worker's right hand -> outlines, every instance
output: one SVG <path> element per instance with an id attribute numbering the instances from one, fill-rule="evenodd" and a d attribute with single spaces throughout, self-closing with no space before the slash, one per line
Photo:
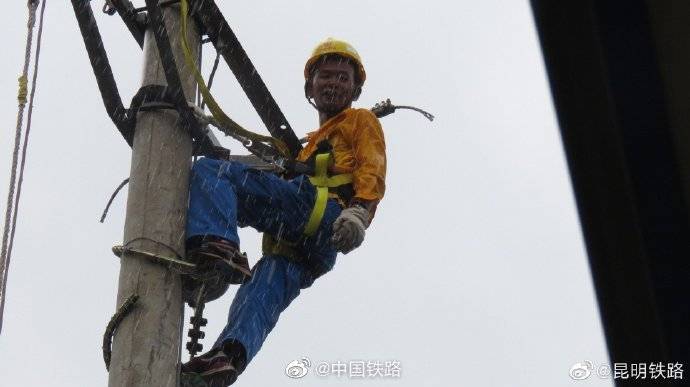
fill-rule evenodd
<path id="1" fill-rule="evenodd" d="M 369 211 L 365 208 L 358 205 L 354 205 L 343 210 L 334 222 L 332 227 L 333 233 L 331 240 L 336 250 L 340 251 L 346 254 L 360 246 L 364 239 L 365 234 L 365 230 L 368 225 L 369 219 Z"/>

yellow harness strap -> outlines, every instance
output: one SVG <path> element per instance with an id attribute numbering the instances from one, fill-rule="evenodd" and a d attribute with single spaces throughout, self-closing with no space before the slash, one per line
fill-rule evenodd
<path id="1" fill-rule="evenodd" d="M 332 159 L 331 153 L 316 154 L 315 163 L 315 172 L 314 176 L 309 177 L 310 182 L 316 189 L 316 196 L 315 203 L 303 233 L 307 236 L 312 236 L 318 228 L 324 215 L 328 197 L 328 189 L 351 183 L 352 181 L 352 174 L 340 174 L 329 177 L 327 171 Z"/>
<path id="2" fill-rule="evenodd" d="M 315 203 L 306 226 L 303 232 L 304 236 L 312 236 L 318 228 L 324 215 L 327 202 L 329 195 L 328 188 L 344 185 L 352 182 L 352 174 L 341 174 L 328 177 L 327 172 L 328 167 L 331 162 L 331 153 L 324 153 L 322 154 L 317 154 L 315 161 L 315 175 L 310 177 L 310 183 L 316 187 L 316 196 Z M 299 262 L 304 260 L 303 253 L 296 248 L 297 243 L 280 240 L 270 234 L 264 233 L 262 243 L 263 254 L 275 254 L 283 256 L 293 261 Z"/>
<path id="3" fill-rule="evenodd" d="M 263 255 L 278 255 L 283 256 L 294 262 L 299 262 L 304 260 L 304 256 L 297 247 L 299 243 L 295 242 L 291 242 L 277 238 L 267 233 L 263 233 L 262 242 L 262 249 Z"/>

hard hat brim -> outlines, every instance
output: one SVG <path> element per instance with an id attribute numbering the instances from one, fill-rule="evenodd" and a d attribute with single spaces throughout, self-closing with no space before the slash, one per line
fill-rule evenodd
<path id="1" fill-rule="evenodd" d="M 329 55 L 339 56 L 343 57 L 352 61 L 355 66 L 355 68 L 360 85 L 363 84 L 366 79 L 366 72 L 359 56 L 354 55 L 342 50 L 332 49 L 334 50 L 323 50 L 319 51 L 317 47 L 317 51 L 309 58 L 305 65 L 304 72 L 305 80 L 309 78 L 312 67 L 323 57 Z"/>

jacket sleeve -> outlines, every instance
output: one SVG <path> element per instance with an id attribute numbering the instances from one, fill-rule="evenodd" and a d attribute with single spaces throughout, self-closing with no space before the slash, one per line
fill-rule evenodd
<path id="1" fill-rule="evenodd" d="M 355 165 L 353 176 L 354 199 L 373 202 L 374 207 L 383 197 L 385 192 L 386 158 L 384 134 L 379 121 L 373 113 L 365 109 L 361 109 L 358 113 L 353 130 L 353 137 L 352 142 Z"/>

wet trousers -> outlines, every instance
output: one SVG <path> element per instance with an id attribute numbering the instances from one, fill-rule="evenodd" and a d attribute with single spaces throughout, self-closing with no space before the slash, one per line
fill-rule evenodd
<path id="1" fill-rule="evenodd" d="M 252 269 L 252 278 L 240 286 L 230 307 L 227 324 L 213 347 L 221 347 L 224 342 L 231 340 L 240 342 L 245 347 L 247 364 L 254 357 L 277 322 L 280 315 L 299 294 L 300 290 L 311 286 L 316 279 L 333 268 L 337 253 L 330 242 L 333 222 L 342 210 L 335 200 L 329 199 L 324 216 L 317 231 L 313 236 L 305 238 L 301 236 L 315 201 L 315 189 L 304 175 L 286 181 L 275 175 L 250 168 L 242 163 L 202 158 L 194 163 L 190 180 L 190 199 L 186 231 L 187 238 L 208 235 L 221 237 L 240 245 L 236 227 L 250 226 L 257 230 L 291 242 L 299 241 L 298 250 L 303 253 L 304 259 L 298 262 L 279 255 L 264 255 Z"/>

